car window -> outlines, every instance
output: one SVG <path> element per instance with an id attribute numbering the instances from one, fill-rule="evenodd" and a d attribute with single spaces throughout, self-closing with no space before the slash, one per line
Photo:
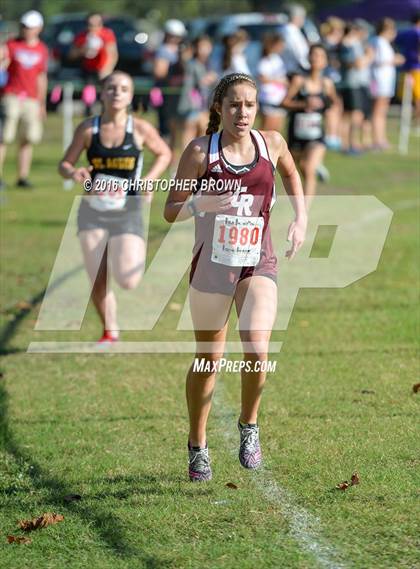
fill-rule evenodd
<path id="1" fill-rule="evenodd" d="M 85 20 L 81 21 L 66 22 L 58 25 L 54 35 L 55 35 L 56 41 L 61 44 L 70 44 L 74 41 L 75 36 L 85 29 Z"/>
<path id="2" fill-rule="evenodd" d="M 248 33 L 250 41 L 255 41 L 262 40 L 263 36 L 267 33 L 280 33 L 282 25 L 274 24 L 257 24 L 253 25 L 244 25 L 240 27 L 243 29 Z"/>

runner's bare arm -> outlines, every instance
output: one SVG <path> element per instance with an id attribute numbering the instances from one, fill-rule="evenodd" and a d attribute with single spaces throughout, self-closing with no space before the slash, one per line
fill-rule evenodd
<path id="1" fill-rule="evenodd" d="M 306 101 L 295 101 L 294 98 L 298 93 L 304 81 L 303 77 L 297 75 L 292 78 L 287 94 L 282 102 L 283 107 L 289 110 L 305 110 L 307 104 Z"/>
<path id="2" fill-rule="evenodd" d="M 161 58 L 156 58 L 154 62 L 153 74 L 156 79 L 161 79 L 165 78 L 168 72 L 169 66 L 169 62 L 167 59 Z"/>
<path id="3" fill-rule="evenodd" d="M 208 137 L 201 137 L 201 139 L 195 139 L 187 146 L 182 155 L 178 167 L 176 175 L 176 180 L 196 180 L 204 173 L 203 168 L 206 158 L 207 147 L 205 143 L 202 139 Z M 170 223 L 177 221 L 182 221 L 192 217 L 192 213 L 188 208 L 184 207 L 185 203 L 192 193 L 192 187 L 180 190 L 172 187 L 170 191 L 165 205 L 164 214 L 165 219 Z"/>
<path id="4" fill-rule="evenodd" d="M 176 186 L 171 188 L 165 207 L 164 216 L 167 221 L 171 223 L 175 221 L 182 221 L 194 216 L 194 210 L 196 214 L 207 212 L 220 213 L 228 209 L 231 205 L 232 195 L 228 192 L 217 195 L 211 194 L 194 197 L 193 210 L 190 207 L 186 206 L 186 202 L 193 192 L 193 189 L 198 188 L 197 179 L 204 175 L 206 168 L 208 141 L 208 136 L 203 136 L 192 141 L 182 155 L 178 168 L 175 180 L 186 180 L 185 188 L 177 189 Z M 192 187 L 192 183 L 195 183 L 195 188 Z"/>
<path id="5" fill-rule="evenodd" d="M 106 51 L 107 55 L 107 63 L 105 67 L 100 71 L 98 75 L 99 75 L 100 79 L 103 79 L 112 73 L 118 61 L 118 50 L 116 42 L 107 42 L 105 46 Z"/>
<path id="6" fill-rule="evenodd" d="M 262 133 L 266 140 L 270 155 L 275 160 L 276 168 L 280 175 L 285 189 L 287 193 L 291 198 L 292 205 L 295 211 L 295 219 L 289 227 L 287 240 L 292 242 L 292 248 L 286 252 L 286 257 L 292 259 L 297 251 L 303 243 L 305 238 L 307 222 L 307 214 L 306 210 L 303 190 L 299 174 L 291 154 L 283 137 L 276 131 L 267 131 Z"/>
<path id="7" fill-rule="evenodd" d="M 90 178 L 91 167 L 84 167 L 76 168 L 75 165 L 81 154 L 90 144 L 92 127 L 92 119 L 87 119 L 78 126 L 74 134 L 72 141 L 59 165 L 58 169 L 61 176 L 67 179 L 72 179 L 80 183 Z"/>
<path id="8" fill-rule="evenodd" d="M 339 101 L 334 83 L 330 78 L 324 78 L 326 90 L 326 95 L 330 98 L 332 105 L 336 105 Z"/>
<path id="9" fill-rule="evenodd" d="M 171 160 L 171 151 L 169 147 L 159 134 L 159 133 L 151 124 L 144 120 L 135 118 L 135 126 L 136 142 L 138 141 L 142 146 L 144 145 L 156 157 L 148 172 L 143 178 L 145 180 L 151 179 L 149 180 L 157 179 L 167 168 Z"/>

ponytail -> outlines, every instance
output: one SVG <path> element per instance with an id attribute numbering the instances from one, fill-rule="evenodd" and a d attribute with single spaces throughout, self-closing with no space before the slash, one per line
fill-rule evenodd
<path id="1" fill-rule="evenodd" d="M 218 131 L 220 123 L 220 114 L 216 111 L 214 103 L 210 109 L 210 113 L 208 125 L 206 130 L 206 134 L 209 135 L 219 132 Z"/>

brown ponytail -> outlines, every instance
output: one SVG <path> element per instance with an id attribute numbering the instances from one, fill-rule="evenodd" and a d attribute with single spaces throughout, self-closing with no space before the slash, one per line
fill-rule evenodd
<path id="1" fill-rule="evenodd" d="M 223 100 L 226 95 L 228 88 L 233 85 L 246 82 L 249 83 L 257 90 L 257 85 L 252 77 L 243 73 L 232 73 L 222 77 L 214 91 L 212 103 L 210 107 L 210 114 L 206 134 L 210 135 L 217 132 L 219 128 L 221 120 L 220 114 L 216 110 L 216 105 L 221 107 Z"/>
<path id="2" fill-rule="evenodd" d="M 220 123 L 220 114 L 216 111 L 214 103 L 210 108 L 210 113 L 208 125 L 206 130 L 206 134 L 209 135 L 218 132 L 219 127 Z"/>

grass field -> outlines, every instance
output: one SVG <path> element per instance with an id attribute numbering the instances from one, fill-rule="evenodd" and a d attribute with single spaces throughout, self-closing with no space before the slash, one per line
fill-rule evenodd
<path id="1" fill-rule="evenodd" d="M 64 192 L 55 169 L 61 153 L 59 117 L 49 117 L 44 144 L 36 149 L 33 174 L 36 190 L 30 193 L 14 189 L 14 149 L 9 153 L 5 179 L 9 184 L 1 209 L 2 257 L 2 323 L 3 359 L 0 386 L 0 569 L 67 568 L 117 569 L 148 568 L 176 569 L 333 568 L 419 568 L 419 396 L 411 391 L 419 376 L 418 352 L 419 216 L 415 203 L 419 186 L 418 139 L 412 139 L 408 156 L 372 154 L 353 159 L 330 153 L 326 162 L 333 176 L 325 193 L 372 194 L 396 211 L 377 271 L 345 289 L 305 289 L 300 292 L 288 330 L 275 332 L 273 340 L 284 342 L 275 373 L 268 379 L 259 420 L 266 468 L 254 474 L 241 469 L 236 456 L 239 374 L 221 376 L 208 431 L 215 477 L 211 483 L 193 486 L 186 479 L 186 410 L 184 402 L 184 379 L 191 355 L 158 355 L 26 354 L 29 342 L 44 339 L 95 341 L 101 331 L 94 310 L 90 307 L 80 332 L 34 332 L 34 325 L 75 192 Z M 6 535 L 21 535 L 16 520 L 37 517 L 47 511 L 64 515 L 64 522 L 30 533 L 30 545 L 7 544 Z M 161 215 L 165 195 L 159 194 L 153 205 L 150 244 L 151 256 L 168 228 Z M 179 315 L 169 310 L 146 339 L 160 339 L 163 326 L 172 326 Z M 357 470 L 362 482 L 342 493 L 334 485 L 350 477 Z M 186 283 L 175 292 L 174 302 L 184 302 Z M 125 332 L 124 340 L 145 339 L 139 332 Z M 65 502 L 67 494 L 80 494 L 81 501 Z M 225 487 L 231 481 L 238 489 Z"/>

